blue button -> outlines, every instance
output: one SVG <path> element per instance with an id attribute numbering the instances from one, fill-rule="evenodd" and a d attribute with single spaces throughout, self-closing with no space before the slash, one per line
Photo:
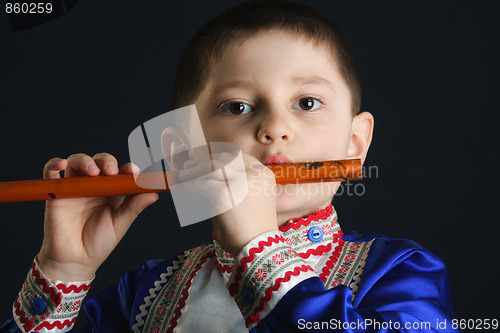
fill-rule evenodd
<path id="1" fill-rule="evenodd" d="M 39 314 L 43 313 L 46 307 L 46 303 L 45 302 L 42 298 L 38 297 L 33 300 L 31 304 L 31 311 L 35 314 Z"/>
<path id="2" fill-rule="evenodd" d="M 254 299 L 254 295 L 252 290 L 248 287 L 246 288 L 244 288 L 242 292 L 242 297 L 243 301 L 247 304 L 251 304 L 252 303 Z"/>
<path id="3" fill-rule="evenodd" d="M 313 242 L 318 242 L 322 240 L 323 236 L 323 231 L 320 227 L 316 226 L 314 226 L 310 228 L 308 232 L 308 238 Z"/>

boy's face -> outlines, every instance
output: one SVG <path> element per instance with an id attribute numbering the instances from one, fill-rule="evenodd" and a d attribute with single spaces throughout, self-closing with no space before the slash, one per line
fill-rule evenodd
<path id="1" fill-rule="evenodd" d="M 287 161 L 283 156 L 294 162 L 332 160 L 348 158 L 348 148 L 351 136 L 352 113 L 350 92 L 332 59 L 331 52 L 320 46 L 315 46 L 304 39 L 283 32 L 267 31 L 245 40 L 232 43 L 215 64 L 208 82 L 195 102 L 206 138 L 208 142 L 224 141 L 236 143 L 243 151 L 255 157 L 263 163 Z M 276 187 L 278 223 L 282 223 L 288 219 L 301 216 L 327 206 L 338 188 L 340 183 L 315 183 L 280 186 Z"/>

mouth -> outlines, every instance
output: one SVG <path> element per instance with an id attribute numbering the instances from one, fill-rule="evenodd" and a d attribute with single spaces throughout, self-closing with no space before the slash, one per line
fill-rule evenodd
<path id="1" fill-rule="evenodd" d="M 268 164 L 266 165 L 272 164 L 276 164 L 293 163 L 288 157 L 284 155 L 279 154 L 277 155 L 271 155 L 267 157 L 264 161 L 264 164 Z"/>

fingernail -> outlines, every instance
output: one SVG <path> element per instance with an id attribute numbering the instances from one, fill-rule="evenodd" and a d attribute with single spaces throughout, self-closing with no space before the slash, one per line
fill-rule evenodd
<path id="1" fill-rule="evenodd" d="M 141 172 L 140 168 L 136 165 L 132 163 L 130 163 L 132 170 L 133 173 L 136 174 L 140 173 Z"/>
<path id="2" fill-rule="evenodd" d="M 114 164 L 110 164 L 106 165 L 106 170 L 110 171 L 110 172 L 114 173 L 118 172 L 118 169 L 116 165 Z"/>
<path id="3" fill-rule="evenodd" d="M 90 171 L 94 171 L 98 170 L 98 168 L 94 163 L 90 163 L 87 165 L 87 169 Z"/>
<path id="4" fill-rule="evenodd" d="M 192 167 L 190 166 L 194 166 L 196 164 L 195 160 L 186 160 L 188 161 L 184 162 L 183 167 L 184 168 L 186 169 Z"/>

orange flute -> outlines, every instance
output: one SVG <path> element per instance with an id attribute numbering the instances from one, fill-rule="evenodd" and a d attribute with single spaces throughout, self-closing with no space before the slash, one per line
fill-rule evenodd
<path id="1" fill-rule="evenodd" d="M 53 179 L 49 179 L 14 181 L 0 182 L 0 202 L 15 202 L 45 200 L 68 198 L 126 195 L 154 192 L 158 193 L 169 192 L 166 176 L 163 172 L 153 172 L 149 173 L 140 173 L 141 183 L 156 185 L 160 184 L 165 185 L 166 189 L 151 189 L 139 187 L 136 183 L 133 174 L 120 174 L 108 176 L 76 177 Z M 348 159 L 346 160 L 278 164 L 265 165 L 274 172 L 277 184 L 313 183 L 318 182 L 330 182 L 362 179 L 361 159 Z"/>

